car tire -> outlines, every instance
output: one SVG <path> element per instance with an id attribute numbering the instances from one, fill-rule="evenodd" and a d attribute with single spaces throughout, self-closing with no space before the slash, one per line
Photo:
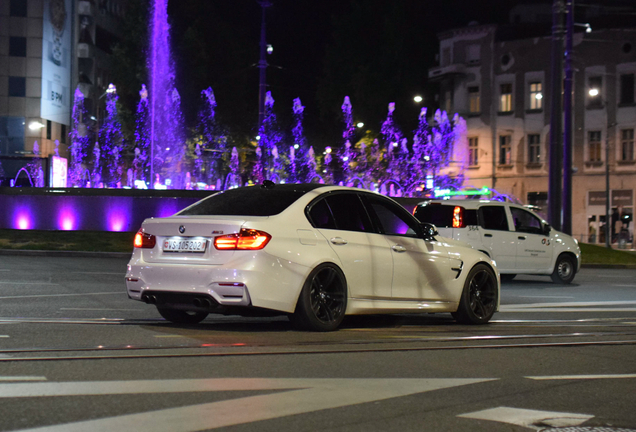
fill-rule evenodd
<path id="1" fill-rule="evenodd" d="M 322 332 L 333 331 L 337 329 L 344 317 L 347 304 L 347 286 L 345 277 L 341 270 L 335 264 L 325 263 L 314 268 L 305 281 L 297 302 L 296 310 L 289 318 L 298 329 Z"/>
<path id="2" fill-rule="evenodd" d="M 492 317 L 497 308 L 498 298 L 497 280 L 494 271 L 487 265 L 479 264 L 471 269 L 465 281 L 464 286 L 457 311 L 452 313 L 457 322 L 463 324 L 486 324 Z"/>
<path id="3" fill-rule="evenodd" d="M 561 284 L 570 284 L 573 280 L 575 276 L 576 272 L 576 268 L 574 260 L 568 255 L 560 255 L 557 260 L 555 266 L 553 273 L 551 274 L 551 278 L 554 283 Z"/>
<path id="4" fill-rule="evenodd" d="M 511 281 L 516 277 L 516 274 L 500 274 L 500 278 L 502 282 L 506 282 Z"/>
<path id="5" fill-rule="evenodd" d="M 202 312 L 186 311 L 168 308 L 162 308 L 158 307 L 157 309 L 161 316 L 167 320 L 177 324 L 196 324 L 200 322 L 208 316 L 208 312 Z"/>

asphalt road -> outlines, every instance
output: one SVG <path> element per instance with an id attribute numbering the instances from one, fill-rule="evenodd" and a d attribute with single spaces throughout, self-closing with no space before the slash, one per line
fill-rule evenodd
<path id="1" fill-rule="evenodd" d="M 351 317 L 340 331 L 326 334 L 298 332 L 283 318 L 210 317 L 198 326 L 177 326 L 163 321 L 153 307 L 126 299 L 123 279 L 127 259 L 0 256 L 0 430 L 54 431 L 190 431 L 222 428 L 229 431 L 423 431 L 526 431 L 530 430 L 597 431 L 636 430 L 636 270 L 583 269 L 571 286 L 553 285 L 548 277 L 520 277 L 503 285 L 501 310 L 489 326 L 458 326 L 449 315 Z"/>

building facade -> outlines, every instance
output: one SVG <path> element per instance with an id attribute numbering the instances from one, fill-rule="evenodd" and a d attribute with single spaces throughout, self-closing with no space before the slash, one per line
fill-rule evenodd
<path id="1" fill-rule="evenodd" d="M 68 134 L 70 130 L 74 91 L 79 87 L 86 99 L 90 119 L 83 119 L 88 125 L 97 124 L 101 114 L 99 102 L 108 85 L 110 51 L 118 36 L 117 22 L 124 16 L 125 2 L 113 0 L 0 0 L 0 163 L 3 167 L 0 171 L 0 185 L 6 186 L 20 168 L 29 164 L 30 159 L 38 159 L 46 173 L 51 168 L 50 157 L 57 155 L 68 158 Z M 45 175 L 45 184 L 49 186 L 49 176 Z"/>
<path id="2" fill-rule="evenodd" d="M 440 107 L 451 113 L 458 113 L 467 120 L 467 148 L 457 163 L 464 166 L 465 184 L 478 187 L 486 186 L 516 198 L 525 204 L 537 205 L 547 210 L 548 193 L 551 81 L 551 36 L 519 38 L 504 37 L 500 27 L 493 25 L 473 25 L 440 34 L 439 66 L 429 70 L 429 80 L 438 82 Z M 636 28 L 575 32 L 573 58 L 573 124 L 572 233 L 577 239 L 592 243 L 605 243 L 605 216 L 606 176 L 609 172 L 613 241 L 622 245 L 633 242 L 634 193 L 636 189 L 636 160 L 634 156 L 634 130 L 636 126 L 635 80 L 636 70 Z"/>

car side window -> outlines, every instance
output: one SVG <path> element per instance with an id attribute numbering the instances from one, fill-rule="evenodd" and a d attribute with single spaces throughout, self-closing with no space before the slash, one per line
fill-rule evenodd
<path id="1" fill-rule="evenodd" d="M 507 231 L 509 230 L 508 220 L 504 206 L 481 206 L 479 209 L 479 224 L 483 229 Z"/>
<path id="2" fill-rule="evenodd" d="M 521 232 L 537 234 L 543 234 L 543 226 L 541 220 L 537 217 L 531 213 L 525 210 L 514 207 L 510 208 L 512 214 L 516 232 Z"/>
<path id="3" fill-rule="evenodd" d="M 396 235 L 412 237 L 418 237 L 418 223 L 412 218 L 408 212 L 403 212 L 394 206 L 392 202 L 372 196 L 366 196 L 365 201 L 370 208 L 373 216 L 376 218 L 376 223 L 378 224 L 382 234 L 391 235 Z"/>
<path id="4" fill-rule="evenodd" d="M 369 232 L 373 232 L 373 227 L 370 219 L 364 207 L 357 194 L 351 193 L 335 193 L 325 199 L 335 220 L 336 229 L 350 231 Z"/>
<path id="5" fill-rule="evenodd" d="M 323 199 L 313 204 L 308 214 L 310 219 L 310 221 L 315 228 L 330 229 L 336 229 L 335 221 L 330 208 L 327 203 L 325 199 Z"/>

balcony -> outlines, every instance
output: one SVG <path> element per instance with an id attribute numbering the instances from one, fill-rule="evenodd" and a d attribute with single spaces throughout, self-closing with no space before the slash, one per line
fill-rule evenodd
<path id="1" fill-rule="evenodd" d="M 93 53 L 94 48 L 93 46 L 87 43 L 78 43 L 77 48 L 77 57 L 80 58 L 92 58 L 94 55 L 94 51 Z"/>
<path id="2" fill-rule="evenodd" d="M 90 84 L 86 83 L 79 83 L 78 86 L 79 90 L 81 91 L 85 98 L 90 98 L 91 96 L 91 91 L 93 88 L 94 87 Z"/>
<path id="3" fill-rule="evenodd" d="M 466 72 L 466 64 L 452 64 L 445 66 L 440 66 L 433 68 L 429 69 L 429 74 L 428 72 L 429 79 L 440 79 L 447 76 L 454 75 L 464 75 Z"/>
<path id="4" fill-rule="evenodd" d="M 93 6 L 91 2 L 89 1 L 84 0 L 80 0 L 78 3 L 78 15 L 93 16 Z"/>

